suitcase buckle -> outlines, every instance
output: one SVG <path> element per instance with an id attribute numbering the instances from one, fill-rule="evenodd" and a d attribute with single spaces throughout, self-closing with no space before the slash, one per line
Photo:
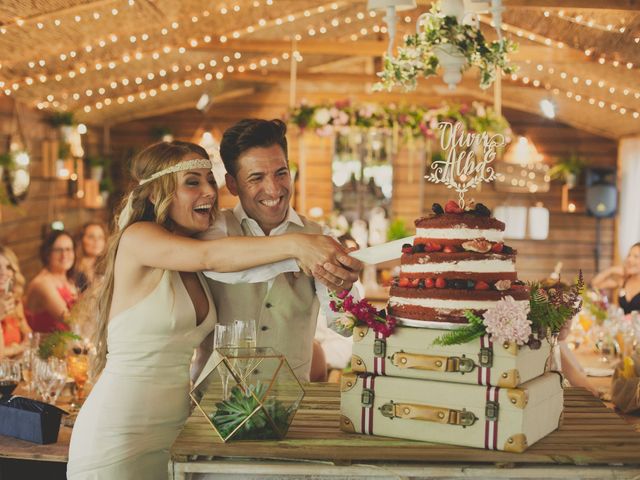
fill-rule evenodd
<path id="1" fill-rule="evenodd" d="M 489 368 L 492 367 L 493 359 L 493 352 L 491 347 L 481 347 L 479 355 L 479 363 L 481 367 Z"/>
<path id="2" fill-rule="evenodd" d="M 375 339 L 374 341 L 373 348 L 373 352 L 375 357 L 384 357 L 386 352 L 386 341 L 383 339 Z"/>
<path id="3" fill-rule="evenodd" d="M 475 368 L 475 364 L 473 360 L 469 358 L 464 357 L 459 359 L 459 362 L 458 371 L 464 373 L 472 372 Z"/>
<path id="4" fill-rule="evenodd" d="M 459 425 L 463 427 L 471 426 L 476 422 L 477 418 L 473 412 L 464 410 L 460 411 L 451 409 L 448 424 Z"/>
<path id="5" fill-rule="evenodd" d="M 369 407 L 373 406 L 374 400 L 374 391 L 371 389 L 363 388 L 363 390 L 361 396 L 361 405 L 364 407 Z"/>
<path id="6" fill-rule="evenodd" d="M 485 408 L 485 415 L 487 420 L 492 421 L 497 421 L 498 417 L 499 409 L 499 403 L 495 401 L 488 401 Z"/>
<path id="7" fill-rule="evenodd" d="M 386 403 L 379 408 L 380 411 L 383 416 L 392 419 L 396 418 L 395 417 L 395 407 L 392 401 L 391 403 Z"/>

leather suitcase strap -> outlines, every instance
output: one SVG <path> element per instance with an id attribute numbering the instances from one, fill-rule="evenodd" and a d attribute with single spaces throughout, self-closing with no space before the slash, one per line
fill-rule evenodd
<path id="1" fill-rule="evenodd" d="M 389 418 L 398 418 L 425 421 L 443 424 L 466 426 L 472 425 L 478 419 L 473 413 L 465 410 L 457 410 L 420 404 L 400 403 L 389 402 L 383 405 L 381 408 L 382 415 Z"/>
<path id="2" fill-rule="evenodd" d="M 395 366 L 402 369 L 412 369 L 443 372 L 470 372 L 474 370 L 476 366 L 472 359 L 464 357 L 453 357 L 416 354 L 404 352 L 395 352 L 391 358 L 391 363 Z"/>

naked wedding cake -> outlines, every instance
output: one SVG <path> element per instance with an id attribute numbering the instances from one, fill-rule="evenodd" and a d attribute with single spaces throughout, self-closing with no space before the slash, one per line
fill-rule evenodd
<path id="1" fill-rule="evenodd" d="M 469 310 L 480 316 L 504 296 L 511 296 L 518 302 L 529 303 L 529 294 L 523 282 L 518 281 L 515 266 L 516 251 L 503 243 L 504 223 L 494 218 L 488 208 L 479 203 L 462 210 L 455 201 L 449 201 L 444 208 L 438 204 L 433 204 L 433 214 L 416 220 L 416 235 L 413 245 L 405 244 L 402 249 L 400 274 L 391 287 L 388 310 L 390 314 L 401 319 L 456 323 L 467 323 L 464 312 Z"/>

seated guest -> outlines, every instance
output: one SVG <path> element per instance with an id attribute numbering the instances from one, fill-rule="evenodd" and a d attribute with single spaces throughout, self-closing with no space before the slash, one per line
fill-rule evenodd
<path id="1" fill-rule="evenodd" d="M 77 299 L 77 290 L 73 280 L 73 269 L 75 257 L 75 248 L 72 236 L 64 231 L 52 231 L 45 239 L 40 251 L 40 256 L 44 267 L 30 283 L 27 290 L 25 303 L 27 319 L 31 328 L 36 332 L 48 333 L 58 330 L 69 330 L 69 326 L 64 322 Z"/>
<path id="2" fill-rule="evenodd" d="M 20 299 L 22 295 L 25 282 L 24 278 L 20 271 L 17 257 L 11 249 L 0 245 L 0 358 L 19 356 L 29 345 L 29 335 L 31 331 L 26 321 L 22 304 Z"/>
<path id="3" fill-rule="evenodd" d="M 613 266 L 596 275 L 592 282 L 592 286 L 597 289 L 619 289 L 619 306 L 623 309 L 625 314 L 629 314 L 633 311 L 640 311 L 640 242 L 633 244 L 622 266 Z"/>
<path id="4" fill-rule="evenodd" d="M 81 293 L 88 288 L 94 281 L 96 275 L 95 271 L 97 259 L 104 253 L 106 242 L 107 233 L 105 228 L 100 222 L 88 222 L 82 226 L 79 241 L 75 271 L 75 281 L 78 289 Z"/>

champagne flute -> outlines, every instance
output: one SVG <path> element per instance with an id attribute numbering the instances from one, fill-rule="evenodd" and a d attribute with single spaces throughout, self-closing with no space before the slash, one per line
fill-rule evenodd
<path id="1" fill-rule="evenodd" d="M 236 343 L 235 328 L 231 325 L 216 324 L 214 331 L 214 349 L 216 350 L 222 348 L 231 348 L 236 347 Z M 228 381 L 231 375 L 231 373 L 223 366 L 219 366 L 218 371 L 222 380 L 223 399 L 227 400 L 228 392 Z"/>
<path id="2" fill-rule="evenodd" d="M 253 365 L 250 357 L 254 354 L 252 350 L 256 348 L 256 324 L 255 320 L 235 320 L 234 324 L 237 346 L 242 350 L 238 352 L 240 356 L 247 357 L 244 359 L 238 361 L 238 366 L 244 380 L 246 379 Z"/>
<path id="3" fill-rule="evenodd" d="M 45 360 L 36 359 L 35 366 L 35 375 L 37 388 L 44 402 L 54 404 L 61 392 L 66 382 L 67 375 L 66 362 L 57 358 L 51 357 Z"/>

